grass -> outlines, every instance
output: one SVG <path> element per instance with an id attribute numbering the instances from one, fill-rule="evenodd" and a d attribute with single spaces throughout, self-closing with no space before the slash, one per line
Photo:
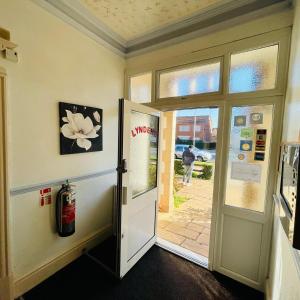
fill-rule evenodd
<path id="1" fill-rule="evenodd" d="M 188 198 L 183 196 L 175 195 L 174 196 L 174 206 L 175 208 L 179 208 L 180 205 L 188 200 Z"/>

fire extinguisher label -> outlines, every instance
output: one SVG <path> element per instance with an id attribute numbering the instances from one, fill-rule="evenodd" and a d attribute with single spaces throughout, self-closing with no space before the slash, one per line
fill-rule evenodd
<path id="1" fill-rule="evenodd" d="M 62 224 L 69 224 L 75 221 L 75 201 L 72 201 L 72 202 L 68 204 L 63 207 L 62 218 Z"/>

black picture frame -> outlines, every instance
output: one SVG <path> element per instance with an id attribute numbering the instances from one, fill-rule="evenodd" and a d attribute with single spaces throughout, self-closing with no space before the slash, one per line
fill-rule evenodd
<path id="1" fill-rule="evenodd" d="M 103 151 L 103 110 L 99 108 L 63 102 L 59 102 L 59 117 L 60 139 L 60 154 L 62 155 Z"/>

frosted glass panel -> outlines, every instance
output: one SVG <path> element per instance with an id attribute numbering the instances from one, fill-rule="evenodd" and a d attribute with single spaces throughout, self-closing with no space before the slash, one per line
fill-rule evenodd
<path id="1" fill-rule="evenodd" d="M 130 78 L 130 100 L 137 103 L 147 103 L 151 102 L 151 89 L 152 75 L 151 73 L 152 72 L 136 76 Z"/>
<path id="2" fill-rule="evenodd" d="M 215 92 L 219 91 L 220 81 L 220 62 L 210 63 L 212 64 L 193 66 L 187 67 L 183 69 L 171 71 L 167 71 L 160 74 L 159 85 L 159 98 L 164 98 L 206 93 Z"/>
<path id="3" fill-rule="evenodd" d="M 157 168 L 158 146 L 158 129 L 159 119 L 158 117 L 138 112 L 132 111 L 131 114 L 131 122 L 130 151 L 130 163 L 129 170 L 130 168 L 132 182 L 129 184 L 132 188 L 133 197 L 137 196 L 156 187 L 157 185 Z"/>
<path id="4" fill-rule="evenodd" d="M 255 106 L 233 107 L 232 111 L 230 141 L 228 167 L 227 173 L 226 194 L 225 204 L 229 205 L 262 212 L 264 211 L 264 207 L 267 183 L 268 175 L 270 148 L 270 144 L 273 116 L 273 105 L 265 105 L 263 106 Z"/>
<path id="5" fill-rule="evenodd" d="M 276 82 L 277 65 L 278 45 L 272 46 L 231 55 L 230 80 L 230 84 L 229 89 L 230 93 L 249 92 L 270 89 L 274 89 Z"/>

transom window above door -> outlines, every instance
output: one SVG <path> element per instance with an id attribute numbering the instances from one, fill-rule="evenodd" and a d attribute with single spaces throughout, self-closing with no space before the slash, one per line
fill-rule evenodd
<path id="1" fill-rule="evenodd" d="M 183 96 L 200 94 L 218 92 L 220 91 L 220 85 L 221 63 L 219 60 L 214 62 L 207 63 L 205 64 L 201 63 L 182 66 L 170 69 L 165 71 L 159 72 L 159 98 L 165 98 Z"/>
<path id="2" fill-rule="evenodd" d="M 266 47 L 252 50 L 231 55 L 230 74 L 229 93 L 253 92 L 261 90 L 274 89 L 276 82 L 278 47 L 279 49 L 278 45 L 274 45 Z"/>
<path id="3" fill-rule="evenodd" d="M 126 93 L 132 101 L 137 102 L 148 103 L 158 108 L 172 108 L 181 107 L 184 101 L 187 108 L 189 105 L 196 106 L 201 102 L 213 103 L 220 101 L 230 102 L 235 99 L 244 99 L 280 95 L 285 94 L 285 79 L 287 75 L 288 66 L 286 58 L 289 54 L 289 30 L 276 31 L 228 43 L 189 52 L 159 59 L 155 57 L 152 64 L 145 60 L 145 65 L 133 67 L 127 70 L 127 80 Z"/>
<path id="4" fill-rule="evenodd" d="M 151 92 L 152 78 L 152 74 L 153 73 L 150 72 L 142 74 L 130 77 L 130 99 L 135 102 L 138 103 L 147 103 L 151 102 Z"/>

